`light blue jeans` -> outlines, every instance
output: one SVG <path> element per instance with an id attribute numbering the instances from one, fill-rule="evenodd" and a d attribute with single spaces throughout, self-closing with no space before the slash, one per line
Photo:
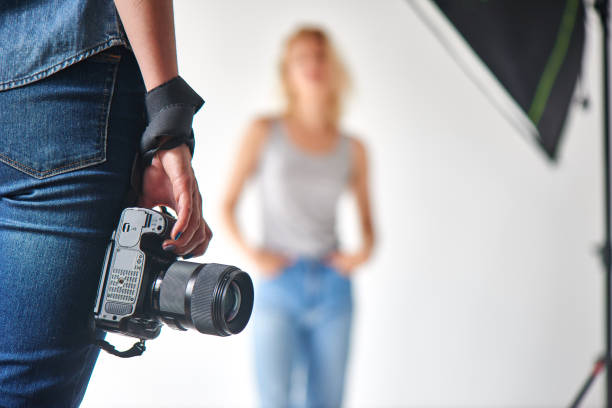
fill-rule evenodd
<path id="1" fill-rule="evenodd" d="M 277 277 L 261 282 L 256 293 L 253 325 L 255 341 L 255 361 L 261 406 L 266 408 L 303 406 L 308 407 L 340 407 L 342 400 L 349 345 L 352 314 L 352 295 L 351 282 L 332 268 L 317 260 L 300 259 L 288 267 Z"/>
<path id="2" fill-rule="evenodd" d="M 99 351 L 91 344 L 93 333 L 90 320 L 106 246 L 120 215 L 130 183 L 131 166 L 145 125 L 144 108 L 144 85 L 133 54 L 125 50 L 115 48 L 102 55 L 85 60 L 40 81 L 0 93 L 0 407 L 76 407 L 82 399 Z"/>

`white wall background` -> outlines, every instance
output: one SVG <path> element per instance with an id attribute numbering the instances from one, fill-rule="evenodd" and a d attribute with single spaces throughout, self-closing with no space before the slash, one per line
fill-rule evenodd
<path id="1" fill-rule="evenodd" d="M 356 89 L 345 119 L 347 129 L 363 138 L 370 149 L 372 189 L 379 242 L 376 254 L 355 279 L 358 305 L 347 393 L 347 406 L 556 407 L 567 405 L 603 346 L 603 274 L 595 251 L 603 236 L 599 88 L 599 28 L 590 24 L 585 81 L 593 102 L 589 111 L 574 110 L 567 125 L 559 166 L 552 165 L 508 124 L 468 79 L 404 0 L 216 1 L 175 1 L 180 72 L 208 101 L 194 123 L 198 144 L 194 161 L 205 202 L 204 211 L 216 234 L 205 261 L 233 263 L 250 270 L 248 262 L 231 246 L 219 223 L 219 207 L 233 152 L 245 126 L 256 115 L 273 111 L 277 106 L 276 63 L 282 40 L 299 22 L 314 22 L 328 28 L 353 73 Z M 145 406 L 150 407 L 255 406 L 250 330 L 228 339 L 164 330 L 159 339 L 149 342 L 145 356 L 127 361 L 101 354 L 83 407 Z M 348 247 L 358 245 L 354 203 L 347 197 L 341 204 L 341 234 Z M 258 234 L 257 200 L 251 190 L 242 204 L 240 219 L 253 238 Z M 601 378 L 587 400 L 589 407 L 602 405 Z M 126 346 L 130 341 L 112 336 Z"/>

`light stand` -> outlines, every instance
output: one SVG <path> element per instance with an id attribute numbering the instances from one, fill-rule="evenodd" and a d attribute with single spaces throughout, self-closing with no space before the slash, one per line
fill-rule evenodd
<path id="1" fill-rule="evenodd" d="M 612 343 L 612 227 L 611 207 L 612 203 L 611 179 L 611 153 L 609 117 L 609 0 L 596 0 L 594 6 L 600 19 L 602 27 L 603 89 L 603 137 L 605 209 L 605 242 L 601 252 L 602 259 L 605 269 L 605 352 L 596 362 L 592 370 L 570 406 L 572 408 L 576 408 L 587 393 L 597 375 L 605 369 L 606 373 L 605 390 L 605 408 L 612 408 L 612 361 L 611 357 Z"/>

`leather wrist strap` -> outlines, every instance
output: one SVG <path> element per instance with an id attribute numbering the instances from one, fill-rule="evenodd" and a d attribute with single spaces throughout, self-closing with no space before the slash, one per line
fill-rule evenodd
<path id="1" fill-rule="evenodd" d="M 177 76 L 169 81 L 153 89 L 145 95 L 145 104 L 148 120 L 148 124 L 141 139 L 140 150 L 143 167 L 150 165 L 155 154 L 160 150 L 168 150 L 185 143 L 189 148 L 193 157 L 195 142 L 192 126 L 193 117 L 205 102 L 181 77 Z"/>

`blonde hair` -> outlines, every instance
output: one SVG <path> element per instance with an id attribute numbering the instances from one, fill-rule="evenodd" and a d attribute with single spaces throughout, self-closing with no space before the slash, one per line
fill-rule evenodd
<path id="1" fill-rule="evenodd" d="M 287 114 L 293 114 L 296 104 L 296 94 L 292 91 L 288 75 L 288 59 L 291 48 L 299 41 L 305 39 L 313 39 L 319 42 L 323 46 L 326 57 L 331 65 L 332 73 L 332 78 L 335 83 L 332 89 L 330 100 L 330 117 L 336 124 L 339 120 L 342 112 L 343 103 L 350 88 L 350 77 L 346 68 L 340 59 L 330 38 L 324 30 L 315 26 L 306 25 L 298 28 L 286 39 L 279 65 L 280 81 L 286 104 L 285 109 Z"/>

